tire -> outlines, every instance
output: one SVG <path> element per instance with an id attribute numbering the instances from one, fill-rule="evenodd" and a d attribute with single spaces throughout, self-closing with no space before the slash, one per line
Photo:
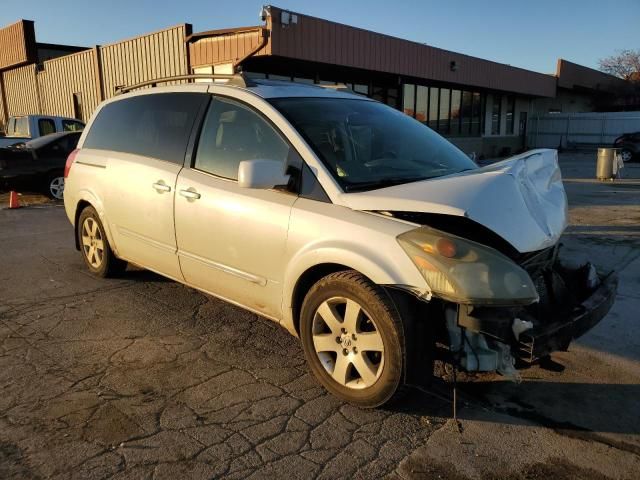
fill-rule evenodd
<path id="1" fill-rule="evenodd" d="M 390 298 L 384 290 L 356 271 L 350 270 L 331 274 L 318 281 L 308 292 L 303 302 L 300 321 L 300 333 L 306 359 L 313 374 L 326 390 L 343 400 L 359 407 L 373 408 L 398 399 L 404 391 L 405 343 L 403 325 L 399 314 Z"/>
<path id="2" fill-rule="evenodd" d="M 46 193 L 50 198 L 58 200 L 62 200 L 64 195 L 64 176 L 60 173 L 61 174 L 56 173 L 49 176 L 47 180 L 46 187 Z"/>
<path id="3" fill-rule="evenodd" d="M 88 206 L 80 214 L 76 228 L 76 233 L 78 237 L 78 242 L 84 262 L 91 273 L 96 276 L 104 278 L 115 276 L 122 273 L 126 269 L 127 263 L 117 258 L 111 249 L 103 226 L 96 211 L 93 207 Z"/>
<path id="4" fill-rule="evenodd" d="M 632 161 L 634 157 L 634 153 L 629 149 L 625 148 L 623 148 L 621 152 L 621 156 L 624 163 Z"/>

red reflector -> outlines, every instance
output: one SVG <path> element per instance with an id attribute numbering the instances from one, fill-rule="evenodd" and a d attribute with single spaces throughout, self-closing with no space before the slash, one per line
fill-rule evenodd
<path id="1" fill-rule="evenodd" d="M 77 154 L 80 150 L 76 149 L 70 153 L 66 161 L 65 167 L 64 170 L 64 178 L 67 178 L 71 167 L 74 161 Z"/>

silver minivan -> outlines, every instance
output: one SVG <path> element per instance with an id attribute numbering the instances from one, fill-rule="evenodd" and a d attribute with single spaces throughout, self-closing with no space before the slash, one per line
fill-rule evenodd
<path id="1" fill-rule="evenodd" d="M 123 273 L 128 261 L 274 320 L 300 338 L 310 370 L 327 390 L 346 401 L 365 407 L 376 407 L 399 397 L 405 386 L 431 379 L 434 360 L 439 358 L 467 371 L 494 371 L 517 379 L 518 370 L 566 347 L 603 318 L 612 305 L 617 286 L 616 274 L 597 271 L 591 264 L 569 265 L 559 254 L 559 239 L 567 223 L 567 204 L 555 150 L 534 150 L 483 168 L 427 126 L 390 107 L 344 89 L 251 79 L 239 74 L 221 81 L 139 89 L 135 87 L 103 103 L 94 113 L 66 167 L 65 207 L 86 266 L 93 274 L 104 277 Z"/>

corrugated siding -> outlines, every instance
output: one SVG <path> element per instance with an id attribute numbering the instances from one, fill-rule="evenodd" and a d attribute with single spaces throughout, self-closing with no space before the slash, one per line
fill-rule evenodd
<path id="1" fill-rule="evenodd" d="M 558 87 L 571 89 L 576 87 L 580 87 L 597 90 L 606 90 L 620 88 L 624 88 L 628 86 L 627 82 L 611 75 L 580 65 L 562 59 L 558 59 L 557 68 Z"/>
<path id="2" fill-rule="evenodd" d="M 13 115 L 36 114 L 40 113 L 38 89 L 36 74 L 36 65 L 32 64 L 26 66 L 10 70 L 3 73 L 8 111 L 9 116 Z"/>
<path id="3" fill-rule="evenodd" d="M 554 77 L 409 41 L 309 16 L 298 14 L 298 23 L 284 26 L 280 23 L 281 10 L 271 6 L 271 55 L 397 74 L 426 79 L 531 95 L 554 97 L 556 81 Z M 452 60 L 456 66 L 455 72 L 451 67 Z"/>
<path id="4" fill-rule="evenodd" d="M 116 86 L 124 86 L 158 78 L 188 74 L 186 45 L 184 41 L 187 27 L 185 24 L 107 46 L 101 47 L 102 65 L 105 98 L 109 98 L 114 95 Z"/>
<path id="5" fill-rule="evenodd" d="M 87 121 L 92 113 L 100 102 L 98 95 L 98 86 L 96 80 L 96 50 L 92 49 L 58 58 L 44 62 L 44 70 L 38 73 L 38 80 L 40 89 L 43 114 L 58 115 L 74 117 L 73 98 L 73 93 L 79 93 L 82 101 L 83 120 Z"/>
<path id="6" fill-rule="evenodd" d="M 189 44 L 190 62 L 192 68 L 213 65 L 223 63 L 234 63 L 248 54 L 259 45 L 262 40 L 262 34 L 259 30 L 236 33 L 231 33 L 213 36 L 200 39 L 194 41 Z M 271 47 L 267 44 L 253 55 L 268 55 Z"/>
<path id="7" fill-rule="evenodd" d="M 0 73 L 0 127 L 4 127 L 5 124 L 8 118 L 7 117 L 7 113 L 4 108 L 5 99 L 4 98 L 3 91 L 4 89 L 2 83 L 2 73 Z"/>
<path id="8" fill-rule="evenodd" d="M 13 24 L 0 29 L 0 70 L 25 63 L 32 63 L 36 61 L 36 51 L 34 25 L 32 21 L 22 20 Z"/>

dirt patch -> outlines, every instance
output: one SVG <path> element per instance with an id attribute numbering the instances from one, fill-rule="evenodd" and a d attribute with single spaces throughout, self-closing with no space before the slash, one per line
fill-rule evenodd
<path id="1" fill-rule="evenodd" d="M 21 449 L 14 444 L 6 442 L 0 442 L 0 478 L 8 480 L 11 479 L 37 479 L 41 477 L 33 474 L 24 459 Z"/>

